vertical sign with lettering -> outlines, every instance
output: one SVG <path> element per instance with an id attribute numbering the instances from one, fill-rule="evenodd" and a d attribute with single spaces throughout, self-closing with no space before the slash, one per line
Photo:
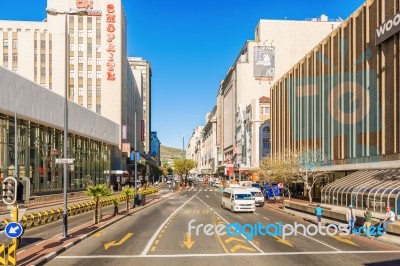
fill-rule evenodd
<path id="1" fill-rule="evenodd" d="M 107 7 L 106 20 L 107 40 L 106 51 L 108 52 L 107 67 L 107 80 L 115 80 L 115 68 L 114 55 L 116 50 L 115 49 L 115 43 L 114 38 L 115 40 L 116 21 L 115 8 L 113 4 L 108 4 Z"/>
<path id="2" fill-rule="evenodd" d="M 142 141 L 146 140 L 144 138 L 145 127 L 145 123 L 144 120 L 141 120 L 141 141 Z"/>

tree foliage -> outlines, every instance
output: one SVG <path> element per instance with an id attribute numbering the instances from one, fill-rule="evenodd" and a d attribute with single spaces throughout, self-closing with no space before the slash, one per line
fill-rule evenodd
<path id="1" fill-rule="evenodd" d="M 176 159 L 173 164 L 174 172 L 179 175 L 180 175 L 182 180 L 183 176 L 184 174 L 185 176 L 185 185 L 186 185 L 189 172 L 191 170 L 197 166 L 197 164 L 194 160 L 190 159 Z"/>
<path id="2" fill-rule="evenodd" d="M 108 187 L 104 184 L 99 184 L 99 185 L 87 187 L 85 194 L 89 196 L 95 201 L 94 224 L 98 224 L 100 220 L 101 214 L 101 207 L 99 203 L 99 202 L 102 197 L 106 197 L 111 195 L 112 193 Z"/>

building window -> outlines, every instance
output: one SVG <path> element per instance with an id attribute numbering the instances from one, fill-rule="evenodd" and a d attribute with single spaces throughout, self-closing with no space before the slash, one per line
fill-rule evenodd
<path id="1" fill-rule="evenodd" d="M 45 76 L 46 75 L 46 71 L 45 67 L 41 67 L 41 76 Z"/>
<path id="2" fill-rule="evenodd" d="M 70 78 L 74 78 L 74 70 L 70 70 L 70 75 L 69 73 Z"/>
<path id="3" fill-rule="evenodd" d="M 101 114 L 101 105 L 100 104 L 96 104 L 96 112 L 99 114 Z"/>
<path id="4" fill-rule="evenodd" d="M 75 45 L 74 44 L 70 44 L 70 51 L 74 51 L 75 49 Z"/>
<path id="5" fill-rule="evenodd" d="M 101 58 L 96 58 L 96 65 L 101 65 Z"/>
<path id="6" fill-rule="evenodd" d="M 101 17 L 96 17 L 96 23 L 101 23 Z"/>
<path id="7" fill-rule="evenodd" d="M 41 54 L 40 56 L 40 60 L 41 62 L 45 62 L 45 54 Z"/>
<path id="8" fill-rule="evenodd" d="M 40 45 L 41 49 L 45 49 L 46 48 L 45 41 L 46 40 L 41 40 L 40 44 L 41 42 L 41 47 Z"/>
<path id="9" fill-rule="evenodd" d="M 3 47 L 6 48 L 8 47 L 8 40 L 3 40 Z"/>
<path id="10" fill-rule="evenodd" d="M 74 30 L 70 30 L 69 33 L 69 37 L 73 38 L 74 36 Z"/>
<path id="11" fill-rule="evenodd" d="M 90 111 L 92 108 L 92 104 L 87 104 L 87 107 Z"/>
<path id="12" fill-rule="evenodd" d="M 72 23 L 74 22 L 74 16 L 69 16 L 69 22 Z"/>
<path id="13" fill-rule="evenodd" d="M 92 65 L 92 58 L 87 58 L 87 63 L 88 65 Z"/>
<path id="14" fill-rule="evenodd" d="M 87 49 L 88 53 L 92 53 L 92 44 L 90 43 L 87 44 Z"/>
<path id="15" fill-rule="evenodd" d="M 83 23 L 83 18 L 84 17 L 80 16 L 78 18 L 78 23 Z"/>
<path id="16" fill-rule="evenodd" d="M 78 76 L 79 78 L 83 78 L 83 71 L 78 71 Z"/>
<path id="17" fill-rule="evenodd" d="M 18 43 L 18 41 L 17 40 L 13 40 L 13 48 L 16 49 L 17 49 Z"/>
<path id="18" fill-rule="evenodd" d="M 74 91 L 73 87 L 70 87 L 69 90 L 69 96 L 74 96 Z"/>
<path id="19" fill-rule="evenodd" d="M 101 71 L 96 71 L 96 77 L 97 79 L 101 79 Z"/>
<path id="20" fill-rule="evenodd" d="M 83 30 L 78 30 L 78 37 L 83 37 Z"/>
<path id="21" fill-rule="evenodd" d="M 79 87 L 78 90 L 78 96 L 83 96 L 83 87 Z"/>
<path id="22" fill-rule="evenodd" d="M 92 71 L 88 71 L 87 74 L 87 78 L 90 79 L 92 78 Z"/>
<path id="23" fill-rule="evenodd" d="M 96 52 L 101 52 L 101 45 L 96 45 Z"/>
<path id="24" fill-rule="evenodd" d="M 3 61 L 8 61 L 8 53 L 3 53 Z"/>
<path id="25" fill-rule="evenodd" d="M 90 17 L 88 17 L 87 20 L 88 23 L 92 23 L 92 18 Z"/>
<path id="26" fill-rule="evenodd" d="M 79 65 L 83 65 L 83 57 L 79 57 L 78 59 L 78 63 Z"/>
<path id="27" fill-rule="evenodd" d="M 89 85 L 87 87 L 87 96 L 90 97 L 92 96 L 92 87 L 93 86 Z"/>
<path id="28" fill-rule="evenodd" d="M 92 38 L 92 33 L 93 35 L 92 30 L 87 30 L 87 36 L 88 38 Z"/>
<path id="29" fill-rule="evenodd" d="M 96 38 L 99 39 L 101 38 L 101 30 L 97 29 L 96 32 Z"/>
<path id="30" fill-rule="evenodd" d="M 78 50 L 79 52 L 83 52 L 83 44 L 78 44 Z"/>
<path id="31" fill-rule="evenodd" d="M 13 55 L 13 62 L 17 62 L 18 60 L 18 54 L 17 53 L 13 53 L 12 57 Z"/>
<path id="32" fill-rule="evenodd" d="M 97 97 L 101 96 L 101 86 L 100 85 L 96 85 L 96 95 Z"/>
<path id="33" fill-rule="evenodd" d="M 70 57 L 69 61 L 71 65 L 74 65 L 74 57 Z"/>

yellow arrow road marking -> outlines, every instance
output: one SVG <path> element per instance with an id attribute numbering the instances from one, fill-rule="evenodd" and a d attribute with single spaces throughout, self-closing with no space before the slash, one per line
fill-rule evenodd
<path id="1" fill-rule="evenodd" d="M 195 242 L 196 241 L 192 241 L 191 236 L 191 234 L 185 233 L 185 241 L 183 241 L 183 244 L 189 249 L 191 249 L 193 245 Z"/>
<path id="2" fill-rule="evenodd" d="M 359 246 L 359 245 L 351 241 L 350 238 L 346 238 L 341 236 L 330 236 L 337 240 L 351 245 L 358 246 Z"/>
<path id="3" fill-rule="evenodd" d="M 109 247 L 113 246 L 117 246 L 121 245 L 133 235 L 133 233 L 128 233 L 127 235 L 118 242 L 114 241 L 112 241 L 108 243 L 104 244 L 104 248 L 106 251 Z"/>
<path id="4" fill-rule="evenodd" d="M 106 234 L 105 232 L 101 231 L 100 231 L 96 233 L 92 236 L 99 237 L 103 235 Z"/>
<path id="5" fill-rule="evenodd" d="M 276 238 L 278 242 L 286 245 L 292 247 L 294 247 L 292 243 L 290 241 L 286 240 L 284 240 L 278 237 L 279 236 L 274 236 L 274 238 Z"/>
<path id="6" fill-rule="evenodd" d="M 256 251 L 252 248 L 246 246 L 240 245 L 242 244 L 238 244 L 236 245 L 229 250 L 233 253 L 240 249 L 244 249 L 246 250 L 255 252 Z"/>
<path id="7" fill-rule="evenodd" d="M 208 214 L 209 212 L 209 210 L 203 210 L 203 214 Z"/>
<path id="8" fill-rule="evenodd" d="M 227 244 L 235 240 L 241 242 L 245 243 L 246 241 L 244 239 L 234 238 L 236 237 L 231 237 L 227 239 L 226 238 L 225 243 L 227 243 Z"/>
<path id="9" fill-rule="evenodd" d="M 151 252 L 154 252 L 156 248 L 156 247 L 153 246 L 151 249 Z"/>

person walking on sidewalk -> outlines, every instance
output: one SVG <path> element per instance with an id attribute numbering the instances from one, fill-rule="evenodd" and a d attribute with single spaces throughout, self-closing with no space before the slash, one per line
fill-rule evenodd
<path id="1" fill-rule="evenodd" d="M 352 205 L 349 205 L 349 208 L 346 213 L 346 219 L 348 223 L 350 231 L 349 230 L 350 234 L 354 235 L 354 232 L 355 216 L 354 212 L 353 207 Z"/>
<path id="2" fill-rule="evenodd" d="M 315 210 L 315 213 L 317 217 L 318 224 L 320 224 L 322 219 L 322 215 L 323 211 L 319 204 L 318 204 Z"/>
<path id="3" fill-rule="evenodd" d="M 367 207 L 364 212 L 364 216 L 366 220 L 365 221 L 363 226 L 364 228 L 364 236 L 368 236 L 370 232 L 370 229 L 372 221 L 372 214 L 368 209 Z"/>

